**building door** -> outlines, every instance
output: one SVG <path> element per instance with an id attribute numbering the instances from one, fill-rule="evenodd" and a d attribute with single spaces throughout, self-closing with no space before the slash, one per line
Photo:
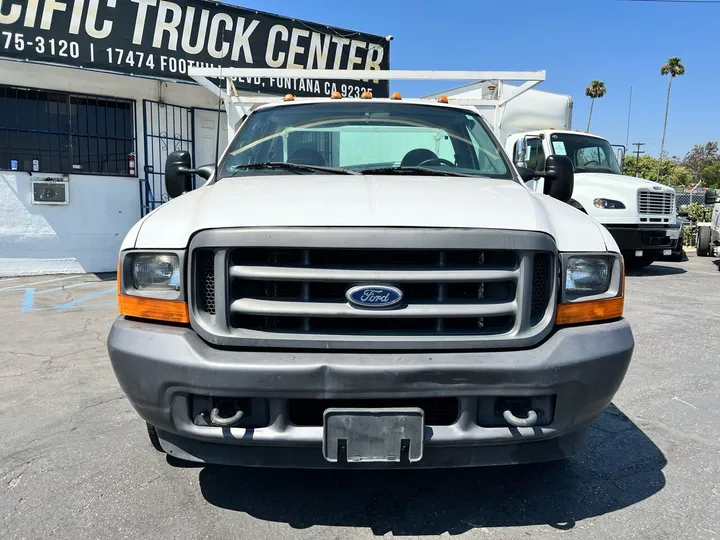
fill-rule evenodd
<path id="1" fill-rule="evenodd" d="M 194 112 L 192 108 L 182 107 L 154 101 L 144 100 L 143 106 L 145 137 L 145 167 L 141 174 L 141 212 L 143 216 L 168 200 L 164 182 L 165 162 L 171 152 L 184 150 L 194 154 Z"/>
<path id="2" fill-rule="evenodd" d="M 199 167 L 204 165 L 213 164 L 218 160 L 227 146 L 228 142 L 227 116 L 224 111 L 220 112 L 207 109 L 200 109 L 196 108 L 194 111 L 194 117 L 195 125 L 194 132 L 195 150 L 193 162 L 194 166 Z M 219 124 L 219 144 L 218 141 L 218 122 Z M 216 146 L 218 155 L 216 158 Z"/>

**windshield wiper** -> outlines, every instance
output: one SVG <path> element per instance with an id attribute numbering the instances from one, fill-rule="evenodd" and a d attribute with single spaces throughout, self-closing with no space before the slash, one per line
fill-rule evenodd
<path id="1" fill-rule="evenodd" d="M 359 171 L 363 174 L 393 175 L 396 174 L 400 175 L 405 174 L 424 175 L 447 176 L 476 177 L 477 175 L 466 174 L 462 173 L 440 170 L 427 167 L 417 166 L 410 167 L 392 167 L 372 168 Z"/>
<path id="2" fill-rule="evenodd" d="M 229 168 L 234 171 L 232 176 L 236 176 L 240 172 L 253 170 L 274 169 L 286 170 L 299 173 L 308 172 L 316 173 L 317 172 L 324 172 L 337 174 L 356 175 L 361 174 L 346 168 L 323 166 L 319 166 L 299 164 L 283 162 L 265 162 L 242 165 L 236 165 Z"/>

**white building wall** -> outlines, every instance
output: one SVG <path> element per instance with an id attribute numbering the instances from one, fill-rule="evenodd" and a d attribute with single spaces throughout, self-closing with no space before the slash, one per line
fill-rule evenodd
<path id="1" fill-rule="evenodd" d="M 0 276 L 55 273 L 96 272 L 115 271 L 117 263 L 117 254 L 124 235 L 141 216 L 140 186 L 138 178 L 69 174 L 69 206 L 44 206 L 31 204 L 31 177 L 28 173 L 7 171 L 9 164 L 0 164 Z M 144 147 L 143 100 L 161 101 L 178 106 L 218 109 L 217 99 L 204 88 L 187 84 L 166 83 L 153 80 L 106 74 L 82 70 L 0 60 L 0 84 L 88 94 L 136 100 L 136 149 L 138 174 L 142 176 L 145 164 Z"/>

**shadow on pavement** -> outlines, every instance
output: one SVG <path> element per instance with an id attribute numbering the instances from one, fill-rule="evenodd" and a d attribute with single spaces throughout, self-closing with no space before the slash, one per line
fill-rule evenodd
<path id="1" fill-rule="evenodd" d="M 648 498 L 663 489 L 666 481 L 662 470 L 666 464 L 665 456 L 644 433 L 612 404 L 590 430 L 587 449 L 574 458 L 554 463 L 490 468 L 403 471 L 291 470 L 236 468 L 207 466 L 200 471 L 199 480 L 203 496 L 213 505 L 247 514 L 261 520 L 285 523 L 299 530 L 317 525 L 370 528 L 375 535 L 411 536 L 449 534 L 456 535 L 481 527 L 525 526 L 546 524 L 559 529 L 572 529 L 578 521 L 622 509 Z"/>
<path id="2" fill-rule="evenodd" d="M 656 262 L 651 265 L 640 269 L 626 269 L 626 276 L 645 276 L 649 277 L 658 276 L 663 276 L 683 274 L 687 273 L 687 270 L 683 268 L 672 266 L 666 266 L 658 262 Z"/>

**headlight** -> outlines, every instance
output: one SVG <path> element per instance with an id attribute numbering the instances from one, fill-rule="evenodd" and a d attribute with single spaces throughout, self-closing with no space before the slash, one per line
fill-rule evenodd
<path id="1" fill-rule="evenodd" d="M 612 259 L 605 257 L 595 257 L 587 256 L 585 257 L 570 257 L 567 261 L 565 277 L 565 290 L 568 295 L 593 295 L 605 293 L 609 289 L 612 272 Z"/>
<path id="2" fill-rule="evenodd" d="M 185 294 L 182 273 L 185 257 L 184 251 L 165 253 L 157 253 L 126 251 L 121 254 L 118 269 L 118 302 L 120 314 L 131 318 L 187 324 L 189 320 L 189 312 Z"/>
<path id="3" fill-rule="evenodd" d="M 132 278 L 133 286 L 139 291 L 180 291 L 180 266 L 179 257 L 174 254 L 138 254 L 133 257 L 132 266 Z"/>
<path id="4" fill-rule="evenodd" d="M 594 199 L 593 203 L 596 208 L 607 209 L 626 209 L 625 205 L 621 202 L 616 200 L 599 198 L 598 199 Z"/>
<path id="5" fill-rule="evenodd" d="M 624 309 L 624 266 L 620 254 L 581 254 L 562 254 L 562 290 L 556 316 L 556 324 L 563 325 L 602 321 L 621 317 Z"/>

